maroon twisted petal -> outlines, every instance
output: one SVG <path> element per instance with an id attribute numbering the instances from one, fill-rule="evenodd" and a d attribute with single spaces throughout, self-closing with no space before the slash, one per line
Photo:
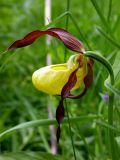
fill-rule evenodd
<path id="1" fill-rule="evenodd" d="M 31 44 L 40 37 L 47 34 L 48 35 L 52 36 L 56 38 L 57 38 L 63 42 L 65 46 L 73 51 L 75 51 L 79 53 L 83 53 L 83 49 L 84 47 L 82 43 L 83 42 L 81 42 L 76 38 L 68 32 L 66 30 L 59 28 L 50 28 L 46 30 L 41 31 L 43 30 L 36 30 L 31 32 L 27 34 L 24 38 L 17 40 L 8 47 L 7 51 L 13 50 L 14 49 L 23 47 L 27 46 Z"/>

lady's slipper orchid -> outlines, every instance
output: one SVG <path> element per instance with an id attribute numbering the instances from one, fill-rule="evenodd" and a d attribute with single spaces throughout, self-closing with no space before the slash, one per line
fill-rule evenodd
<path id="1" fill-rule="evenodd" d="M 46 93 L 54 95 L 58 95 L 61 96 L 61 100 L 57 108 L 56 113 L 56 118 L 58 123 L 57 136 L 57 141 L 59 141 L 60 135 L 60 125 L 64 117 L 64 106 L 63 102 L 65 98 L 77 99 L 78 98 L 84 95 L 91 84 L 93 80 L 93 73 L 92 68 L 93 64 L 93 60 L 89 58 L 89 59 L 84 56 L 85 51 L 82 43 L 68 32 L 66 30 L 58 28 L 52 28 L 42 31 L 40 30 L 36 30 L 28 34 L 22 39 L 16 41 L 12 44 L 10 46 L 7 50 L 8 51 L 18 48 L 20 48 L 31 44 L 38 38 L 43 35 L 47 34 L 56 38 L 57 38 L 63 42 L 65 46 L 75 52 L 80 53 L 70 57 L 67 63 L 61 64 L 52 65 L 41 68 L 34 72 L 32 77 L 32 81 L 35 87 L 39 90 Z M 84 84 L 84 88 L 82 92 L 79 94 L 75 96 L 70 93 L 73 90 L 80 88 L 82 84 Z"/>

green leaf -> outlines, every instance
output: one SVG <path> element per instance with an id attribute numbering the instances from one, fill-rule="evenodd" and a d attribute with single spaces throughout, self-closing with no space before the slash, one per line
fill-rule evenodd
<path id="1" fill-rule="evenodd" d="M 51 125 L 56 124 L 56 119 L 43 119 L 41 120 L 35 120 L 27 122 L 22 123 L 11 128 L 1 133 L 0 134 L 0 139 L 4 136 L 16 131 L 17 131 L 24 128 L 26 129 L 27 128 L 39 126 L 47 126 Z M 72 123 L 76 123 L 81 121 L 82 120 L 93 120 L 97 118 L 100 118 L 100 116 L 92 115 L 89 115 L 85 116 L 78 117 L 72 118 L 70 118 L 70 122 Z M 66 117 L 65 119 L 64 117 L 63 123 L 67 123 L 68 122 Z"/>
<path id="2" fill-rule="evenodd" d="M 34 152 L 14 152 L 16 153 L 12 152 L 11 153 L 7 153 L 0 156 L 0 160 L 60 160 L 64 158 L 60 156 L 56 156 L 48 153 L 40 152 L 32 153 Z"/>
<path id="3" fill-rule="evenodd" d="M 113 87 L 110 83 L 110 78 L 108 75 L 108 77 L 105 81 L 105 86 L 109 89 L 115 94 L 119 96 L 120 96 L 120 61 L 119 63 L 120 59 L 120 52 L 118 52 L 115 58 L 115 60 L 113 66 L 112 66 L 114 74 L 115 79 L 115 83 Z"/>
<path id="4" fill-rule="evenodd" d="M 106 39 L 113 45 L 119 49 L 120 49 L 120 45 L 113 37 L 109 35 L 105 32 L 99 27 L 97 27 L 97 30 L 100 32 L 103 37 L 104 35 L 105 40 Z"/>
<path id="5" fill-rule="evenodd" d="M 120 158 L 120 136 L 116 136 L 118 137 L 115 137 L 115 141 L 117 146 L 119 146 L 117 148 L 117 152 Z"/>

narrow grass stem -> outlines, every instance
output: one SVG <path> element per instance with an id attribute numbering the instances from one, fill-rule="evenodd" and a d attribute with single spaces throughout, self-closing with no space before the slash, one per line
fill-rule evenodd
<path id="1" fill-rule="evenodd" d="M 70 0 L 67 0 L 67 7 L 66 12 L 70 13 L 69 12 L 70 8 Z M 68 14 L 66 18 L 66 31 L 68 28 L 69 16 L 69 14 Z"/>
<path id="2" fill-rule="evenodd" d="M 70 120 L 68 111 L 66 99 L 65 101 L 65 105 L 67 116 L 69 126 L 69 130 L 71 139 L 72 147 L 73 149 L 74 159 L 77 160 L 76 155 L 74 144 L 72 134 Z"/>
<path id="3" fill-rule="evenodd" d="M 113 111 L 114 99 L 114 95 L 115 94 L 111 93 L 109 98 L 108 111 L 108 121 L 109 125 L 112 125 L 113 127 Z M 115 147 L 116 149 L 115 144 L 114 135 L 114 131 L 109 130 L 109 138 L 110 148 L 111 152 L 112 160 L 117 160 L 116 154 L 117 156 L 116 151 Z"/>
<path id="4" fill-rule="evenodd" d="M 55 19 L 47 25 L 42 28 L 42 29 L 46 29 L 46 28 L 50 27 L 60 21 L 60 19 L 64 18 L 66 15 L 69 15 L 69 12 L 67 11 L 65 12 L 60 15 Z"/>
<path id="5" fill-rule="evenodd" d="M 65 104 L 67 115 L 68 122 L 69 126 L 69 130 L 70 134 L 72 147 L 73 149 L 74 159 L 76 160 L 76 156 L 74 144 L 71 130 L 70 120 L 68 111 L 67 107 L 67 103 L 65 99 Z M 70 13 L 69 12 L 70 8 L 70 0 L 67 0 L 67 5 L 66 12 Z M 69 16 L 69 14 L 68 14 L 66 18 L 66 30 L 68 30 Z M 67 51 L 65 47 L 64 57 L 64 61 L 66 61 Z"/>
<path id="6" fill-rule="evenodd" d="M 89 51 L 85 53 L 85 55 L 94 59 L 98 61 L 104 65 L 108 71 L 110 76 L 111 84 L 112 85 L 114 85 L 114 75 L 112 67 L 110 63 L 103 57 L 102 56 L 90 51 Z M 117 158 L 116 149 L 114 137 L 114 131 L 109 129 L 109 137 L 110 151 L 112 159 L 112 160 L 116 160 Z M 108 124 L 112 126 L 113 126 L 113 111 L 114 99 L 114 95 L 110 90 L 110 94 L 108 108 Z"/>
<path id="7" fill-rule="evenodd" d="M 90 57 L 98 61 L 102 64 L 104 65 L 102 66 L 105 66 L 109 73 L 111 81 L 111 85 L 115 84 L 114 83 L 114 75 L 113 70 L 111 64 L 101 55 L 97 53 L 99 52 L 93 52 L 95 51 L 91 52 L 93 51 L 87 51 L 85 54 L 85 56 Z"/>
<path id="8" fill-rule="evenodd" d="M 100 32 L 103 37 L 104 35 L 105 40 L 106 39 L 113 45 L 119 49 L 120 49 L 120 45 L 115 39 L 113 36 L 110 36 L 101 29 L 102 28 L 97 27 L 97 30 Z"/>
<path id="9" fill-rule="evenodd" d="M 93 5 L 101 20 L 103 24 L 109 32 L 110 34 L 111 32 L 111 31 L 110 27 L 107 22 L 99 6 L 97 1 L 95 0 L 91 0 L 91 2 Z"/>
<path id="10" fill-rule="evenodd" d="M 68 29 L 69 18 L 70 4 L 70 0 L 67 0 L 67 6 L 66 11 L 68 14 L 66 16 L 66 22 L 65 27 L 67 31 Z M 65 46 L 64 59 L 64 63 L 66 61 L 67 53 L 67 48 Z"/>
<path id="11" fill-rule="evenodd" d="M 108 12 L 108 16 L 107 19 L 108 17 L 108 22 L 110 22 L 111 13 L 112 9 L 112 0 L 109 0 L 109 5 Z"/>
<path id="12" fill-rule="evenodd" d="M 78 31 L 80 35 L 82 40 L 85 42 L 89 50 L 92 50 L 91 46 L 89 45 L 87 40 L 84 36 L 80 29 L 78 24 L 77 21 L 69 11 L 68 13 L 73 23 Z"/>

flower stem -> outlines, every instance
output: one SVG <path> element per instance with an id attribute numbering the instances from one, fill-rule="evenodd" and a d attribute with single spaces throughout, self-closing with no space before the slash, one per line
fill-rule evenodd
<path id="1" fill-rule="evenodd" d="M 114 85 L 114 75 L 112 67 L 110 63 L 103 57 L 99 54 L 95 54 L 97 53 L 91 51 L 87 51 L 85 54 L 85 56 L 90 57 L 98 61 L 104 65 L 108 71 L 110 76 L 111 85 Z M 113 114 L 114 98 L 114 92 L 113 94 L 110 90 L 109 95 L 111 96 L 109 97 L 108 112 L 108 124 L 112 126 L 113 126 Z M 112 160 L 116 160 L 117 158 L 116 149 L 114 137 L 114 131 L 109 129 L 109 137 L 110 151 L 112 159 Z"/>
<path id="2" fill-rule="evenodd" d="M 68 13 L 66 16 L 66 20 L 65 29 L 68 30 L 69 16 L 69 15 Z M 66 12 L 68 12 L 69 13 L 70 9 L 70 0 L 67 0 L 67 5 Z M 65 46 L 64 59 L 64 63 L 66 61 L 67 53 L 67 48 Z"/>
<path id="3" fill-rule="evenodd" d="M 67 105 L 66 99 L 65 101 L 65 105 L 67 116 L 69 126 L 69 130 L 71 139 L 72 147 L 73 149 L 74 159 L 77 160 L 76 155 L 75 148 L 72 135 L 71 127 L 69 115 Z"/>
<path id="4" fill-rule="evenodd" d="M 67 116 L 68 123 L 69 125 L 69 129 L 71 140 L 72 147 L 73 149 L 74 159 L 77 160 L 76 157 L 75 149 L 73 140 L 71 128 L 69 115 L 67 105 L 66 99 L 65 101 L 65 105 Z M 69 17 L 69 13 L 66 18 L 66 30 L 68 30 Z M 69 12 L 70 8 L 70 0 L 67 0 L 67 7 L 66 12 Z M 64 63 L 66 61 L 67 51 L 65 46 L 64 60 Z"/>

